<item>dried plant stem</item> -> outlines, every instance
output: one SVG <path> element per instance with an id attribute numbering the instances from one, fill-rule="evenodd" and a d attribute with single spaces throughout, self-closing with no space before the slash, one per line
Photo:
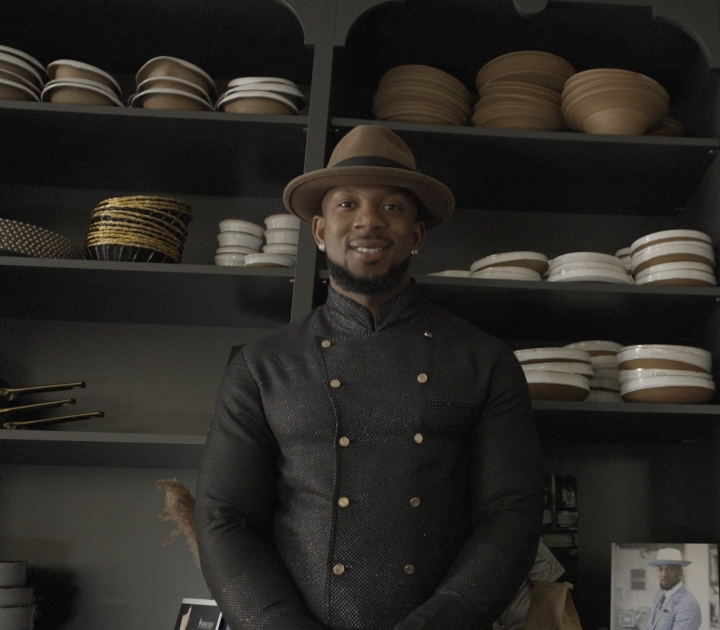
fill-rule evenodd
<path id="1" fill-rule="evenodd" d="M 189 489 L 176 479 L 167 479 L 156 482 L 159 489 L 165 489 L 165 508 L 159 516 L 164 521 L 175 521 L 178 527 L 170 533 L 164 544 L 168 544 L 178 536 L 184 534 L 197 566 L 200 567 L 194 520 L 195 500 Z"/>

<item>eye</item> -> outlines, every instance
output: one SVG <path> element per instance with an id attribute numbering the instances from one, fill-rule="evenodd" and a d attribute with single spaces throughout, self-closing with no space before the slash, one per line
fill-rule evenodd
<path id="1" fill-rule="evenodd" d="M 386 210 L 393 212 L 400 212 L 402 211 L 402 207 L 396 204 L 386 204 L 382 207 Z"/>

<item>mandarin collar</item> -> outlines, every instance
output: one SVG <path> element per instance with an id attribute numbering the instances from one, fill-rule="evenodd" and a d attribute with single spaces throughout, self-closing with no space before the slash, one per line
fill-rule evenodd
<path id="1" fill-rule="evenodd" d="M 352 299 L 341 294 L 330 286 L 328 288 L 328 296 L 324 309 L 329 320 L 334 324 L 343 328 L 352 333 L 363 335 L 382 333 L 394 328 L 405 326 L 413 321 L 423 312 L 426 302 L 416 284 L 415 280 L 411 279 L 410 285 L 398 295 L 379 309 L 374 328 L 370 312 L 363 306 Z"/>

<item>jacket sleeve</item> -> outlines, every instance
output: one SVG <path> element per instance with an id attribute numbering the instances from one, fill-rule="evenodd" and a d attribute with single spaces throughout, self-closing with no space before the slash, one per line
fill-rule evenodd
<path id="1" fill-rule="evenodd" d="M 396 630 L 488 630 L 510 602 L 530 570 L 537 552 L 542 520 L 543 501 L 542 478 L 540 471 L 540 447 L 534 422 L 526 379 L 514 355 L 506 348 L 495 362 L 485 406 L 473 438 L 471 460 L 473 507 L 473 531 L 432 597 L 396 626 Z"/>
<path id="2" fill-rule="evenodd" d="M 221 388 L 202 459 L 196 490 L 196 528 L 202 571 L 211 592 L 232 630 L 317 630 L 323 627 L 311 617 L 283 562 L 273 545 L 272 525 L 277 498 L 278 466 L 278 446 L 265 417 L 259 390 L 245 362 L 240 352 L 228 366 Z"/>

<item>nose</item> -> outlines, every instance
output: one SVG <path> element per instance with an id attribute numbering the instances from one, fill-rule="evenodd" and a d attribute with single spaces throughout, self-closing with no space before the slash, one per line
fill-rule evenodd
<path id="1" fill-rule="evenodd" d="M 354 228 L 358 230 L 371 231 L 383 228 L 387 225 L 386 218 L 382 212 L 381 207 L 374 203 L 366 201 L 360 204 L 354 216 Z"/>

